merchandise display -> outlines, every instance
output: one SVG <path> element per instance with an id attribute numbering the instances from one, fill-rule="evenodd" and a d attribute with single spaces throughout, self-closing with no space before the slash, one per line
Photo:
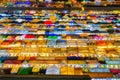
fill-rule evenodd
<path id="1" fill-rule="evenodd" d="M 10 7 L 23 7 L 27 8 L 32 7 L 36 9 L 41 7 L 48 8 L 56 8 L 55 10 L 17 10 L 6 10 L 0 9 L 0 75 L 57 75 L 71 75 L 69 76 L 77 75 L 75 76 L 82 75 L 87 75 L 94 80 L 99 80 L 99 78 L 106 79 L 120 79 L 120 10 L 103 11 L 99 10 L 84 10 L 84 7 L 93 5 L 102 6 L 102 2 L 106 4 L 103 6 L 115 5 L 120 5 L 120 2 L 116 0 L 119 3 L 115 3 L 115 0 L 105 0 L 107 1 L 99 0 L 93 0 L 95 1 L 89 0 L 78 0 L 58 1 L 54 2 L 54 0 L 44 0 L 46 1 L 40 0 L 36 1 L 32 0 L 4 0 L 0 2 L 0 8 L 5 7 L 3 8 Z M 57 8 L 68 8 L 68 7 L 75 8 L 80 8 L 83 10 L 57 10 Z"/>
<path id="2" fill-rule="evenodd" d="M 45 8 L 74 8 L 72 7 L 77 8 L 81 8 L 83 6 L 119 6 L 120 5 L 120 1 L 118 0 L 1 0 L 0 2 L 0 6 L 3 7 L 33 7 L 40 8 L 38 7 Z"/>

